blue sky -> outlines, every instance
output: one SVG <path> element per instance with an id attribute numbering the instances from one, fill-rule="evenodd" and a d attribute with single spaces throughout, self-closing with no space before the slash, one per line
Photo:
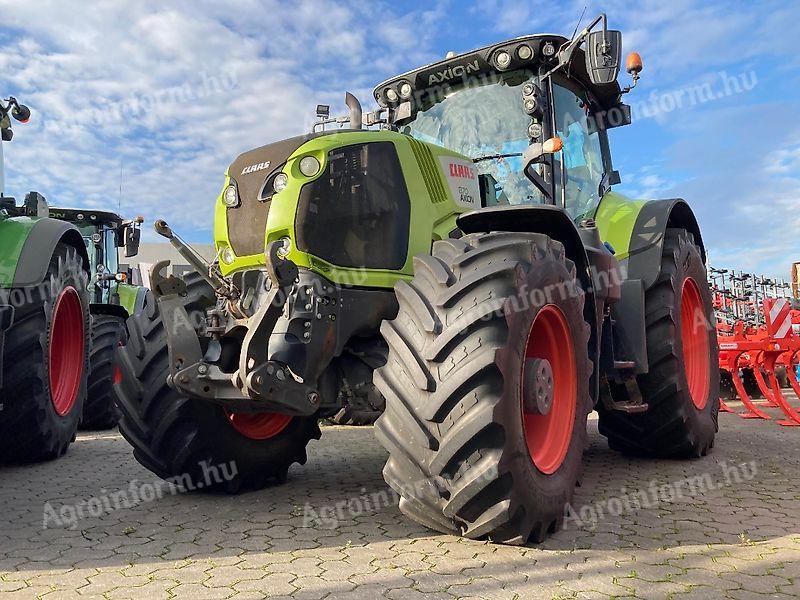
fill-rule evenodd
<path id="1" fill-rule="evenodd" d="M 16 127 L 15 141 L 6 148 L 8 192 L 20 195 L 37 188 L 54 204 L 116 209 L 121 200 L 122 213 L 166 218 L 191 241 L 210 241 L 213 201 L 222 183 L 225 167 L 241 151 L 308 130 L 317 102 L 340 106 L 346 89 L 368 101 L 372 85 L 392 75 L 441 58 L 450 50 L 459 52 L 521 34 L 541 32 L 571 33 L 585 3 L 493 0 L 474 2 L 441 1 L 394 3 L 359 0 L 344 1 L 138 2 L 97 3 L 37 2 L 24 5 L 0 0 L 3 22 L 0 26 L 0 95 L 16 95 L 34 110 L 30 125 Z M 636 197 L 685 197 L 697 211 L 713 263 L 788 278 L 790 262 L 800 260 L 800 61 L 796 41 L 800 2 L 619 1 L 589 2 L 586 18 L 605 10 L 613 27 L 623 31 L 626 50 L 639 50 L 646 61 L 641 84 L 628 98 L 639 117 L 632 126 L 612 132 L 614 164 L 623 174 L 620 190 Z"/>

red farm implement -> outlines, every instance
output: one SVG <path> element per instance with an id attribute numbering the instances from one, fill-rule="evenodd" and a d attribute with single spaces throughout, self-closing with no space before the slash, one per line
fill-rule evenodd
<path id="1" fill-rule="evenodd" d="M 777 373 L 785 371 L 785 379 L 794 394 L 800 399 L 800 389 L 795 372 L 800 356 L 800 338 L 796 330 L 800 320 L 797 301 L 788 295 L 789 285 L 785 282 L 747 274 L 712 268 L 710 274 L 713 283 L 716 320 L 719 348 L 719 365 L 724 378 L 730 378 L 732 390 L 747 410 L 739 414 L 742 418 L 773 419 L 764 409 L 779 408 L 785 418 L 776 422 L 784 426 L 800 426 L 800 413 L 785 398 Z M 734 412 L 721 398 L 720 410 Z M 746 385 L 745 378 L 749 379 L 750 385 Z"/>

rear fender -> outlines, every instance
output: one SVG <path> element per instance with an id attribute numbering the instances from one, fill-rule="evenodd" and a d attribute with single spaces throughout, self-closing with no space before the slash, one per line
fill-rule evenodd
<path id="1" fill-rule="evenodd" d="M 24 287 L 37 285 L 44 280 L 53 253 L 58 243 L 63 243 L 74 247 L 83 260 L 85 270 L 88 276 L 89 258 L 81 233 L 74 226 L 66 222 L 48 218 L 39 219 L 23 217 L 9 220 L 0 225 L 13 227 L 14 243 L 9 249 L 14 254 L 4 256 L 2 262 L 4 268 L 0 268 L 0 287 Z"/>
<path id="2" fill-rule="evenodd" d="M 682 198 L 656 200 L 644 202 L 633 224 L 627 255 L 627 279 L 642 279 L 645 291 L 655 284 L 661 269 L 661 260 L 665 235 L 668 228 L 683 228 L 693 234 L 695 242 L 699 247 L 704 264 L 706 260 L 706 252 L 696 217 L 690 207 Z"/>
<path id="3" fill-rule="evenodd" d="M 90 306 L 90 315 L 104 315 L 116 317 L 125 320 L 130 316 L 127 310 L 122 306 L 114 304 L 92 303 Z"/>

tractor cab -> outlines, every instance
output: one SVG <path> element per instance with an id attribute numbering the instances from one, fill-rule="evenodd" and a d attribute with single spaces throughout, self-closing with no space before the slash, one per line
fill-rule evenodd
<path id="1" fill-rule="evenodd" d="M 127 282 L 129 274 L 120 272 L 118 249 L 124 248 L 124 256 L 128 258 L 138 255 L 140 239 L 140 227 L 143 220 L 142 216 L 131 220 L 125 220 L 114 212 L 76 209 L 49 208 L 50 217 L 69 222 L 75 225 L 82 234 L 90 260 L 92 279 L 92 302 L 98 304 L 118 304 L 119 286 Z"/>
<path id="2" fill-rule="evenodd" d="M 390 125 L 415 138 L 440 145 L 472 158 L 480 185 L 482 206 L 549 204 L 563 207 L 576 223 L 593 216 L 602 197 L 619 178 L 612 165 L 606 130 L 630 123 L 630 110 L 620 99 L 630 88 L 621 89 L 616 79 L 619 68 L 621 33 L 606 29 L 604 14 L 571 40 L 557 35 L 531 35 L 499 43 L 459 55 L 450 55 L 443 61 L 419 68 L 379 84 L 374 91 L 375 100 L 388 111 Z M 628 70 L 637 78 L 642 65 L 631 58 Z M 602 30 L 590 31 L 602 21 Z M 588 50 L 580 48 L 584 41 Z"/>

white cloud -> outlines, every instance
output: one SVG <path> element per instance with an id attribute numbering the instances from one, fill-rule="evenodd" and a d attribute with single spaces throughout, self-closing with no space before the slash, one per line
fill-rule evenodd
<path id="1" fill-rule="evenodd" d="M 16 3 L 0 0 L 5 47 L 0 59 L 0 94 L 13 93 L 34 110 L 30 125 L 16 127 L 15 141 L 6 148 L 8 191 L 20 196 L 30 189 L 42 191 L 53 204 L 117 209 L 122 166 L 123 212 L 172 219 L 181 231 L 210 231 L 213 201 L 222 183 L 225 168 L 241 151 L 303 132 L 311 124 L 315 103 L 328 102 L 338 111 L 347 86 L 363 91 L 399 67 L 408 53 L 421 60 L 429 58 L 432 29 L 426 34 L 417 27 L 434 19 L 436 8 L 393 16 L 395 9 L 388 4 L 333 0 L 205 2 L 176 2 L 168 6 L 153 1 L 84 5 L 68 2 L 38 2 L 35 9 L 20 10 Z"/>

